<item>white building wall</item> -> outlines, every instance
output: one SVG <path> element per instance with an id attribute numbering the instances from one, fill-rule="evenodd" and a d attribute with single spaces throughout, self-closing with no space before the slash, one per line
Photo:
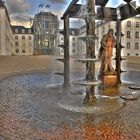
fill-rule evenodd
<path id="1" fill-rule="evenodd" d="M 69 52 L 70 56 L 76 55 L 77 53 L 77 36 L 75 35 L 70 35 L 69 38 Z M 61 33 L 59 36 L 59 45 L 64 45 L 64 37 Z M 64 55 L 64 49 L 60 48 L 59 49 L 59 53 L 60 55 Z"/>
<path id="2" fill-rule="evenodd" d="M 77 36 L 75 35 L 70 35 L 69 40 L 69 48 L 70 56 L 73 56 L 77 54 L 77 48 L 76 50 L 77 44 Z"/>
<path id="3" fill-rule="evenodd" d="M 4 7 L 0 7 L 0 55 L 11 55 L 13 53 L 14 41 L 13 34 L 10 23 L 8 16 L 6 12 L 6 9 Z"/>
<path id="4" fill-rule="evenodd" d="M 136 56 L 136 55 L 140 56 L 140 17 L 132 17 L 134 18 L 130 18 L 126 20 L 122 21 L 122 34 L 124 34 L 124 35 L 121 39 L 121 44 L 126 47 L 123 49 L 122 50 L 121 55 L 124 56 L 130 55 L 131 56 Z M 113 31 L 116 32 L 116 22 L 106 22 L 104 23 L 103 23 L 97 26 L 96 31 L 96 35 L 100 38 L 98 39 L 100 40 L 96 41 L 97 51 L 98 51 L 100 44 L 101 39 L 104 34 L 106 34 L 109 28 L 109 27 L 115 30 Z M 136 39 L 135 37 L 135 33 L 136 31 L 139 32 L 139 38 Z M 131 21 L 131 27 L 127 27 L 127 21 Z M 130 31 L 131 36 L 129 39 L 127 36 L 127 31 Z M 139 44 L 139 48 L 137 50 L 135 47 L 135 43 L 138 43 Z M 114 57 L 116 54 L 116 50 L 114 47 L 113 52 Z M 136 22 L 139 22 L 139 28 L 136 28 Z M 127 48 L 127 43 L 130 42 L 130 49 Z M 103 31 L 104 28 L 104 33 Z"/>
<path id="5" fill-rule="evenodd" d="M 126 56 L 130 54 L 130 56 L 136 56 L 136 55 L 140 56 L 140 17 L 135 17 L 122 21 L 122 34 L 124 34 L 125 35 L 121 38 L 121 42 L 124 47 L 126 48 L 122 49 L 121 54 L 122 56 Z M 100 45 L 100 42 L 104 34 L 105 35 L 108 31 L 110 29 L 114 29 L 114 33 L 116 33 L 116 22 L 112 21 L 106 21 L 108 22 L 103 22 L 99 24 L 97 24 L 95 33 L 98 38 L 99 36 L 99 38 L 95 43 L 95 54 L 97 57 L 99 49 Z M 80 30 L 78 35 L 75 35 L 76 38 L 75 55 L 79 56 L 83 56 L 83 54 L 86 54 L 86 47 L 85 42 L 79 39 L 78 38 L 78 37 L 87 35 L 86 34 L 86 27 L 83 27 L 78 30 Z M 73 47 L 72 45 L 73 41 L 72 42 L 72 37 L 70 34 L 70 55 L 74 55 L 72 51 Z M 131 38 L 127 38 L 127 31 L 130 31 L 131 33 Z M 139 32 L 139 38 L 136 39 L 135 37 L 135 33 L 136 31 Z M 116 48 L 114 48 L 113 51 L 113 57 L 117 56 L 116 55 Z M 127 21 L 131 21 L 131 27 L 127 27 Z M 129 50 L 127 47 L 127 42 L 130 42 L 131 45 Z M 135 47 L 135 43 L 137 43 L 139 44 L 139 48 L 137 50 Z M 136 22 L 139 22 L 139 28 L 136 28 Z"/>
<path id="6" fill-rule="evenodd" d="M 14 55 L 33 55 L 34 53 L 34 35 L 32 34 L 16 34 L 14 35 L 15 41 L 15 46 Z M 22 39 L 23 35 L 25 38 L 26 39 Z M 16 52 L 17 48 L 19 51 L 20 52 Z M 28 38 L 31 37 L 31 39 Z M 25 49 L 25 53 L 24 51 Z M 17 37 L 19 38 L 16 38 Z"/>
<path id="7" fill-rule="evenodd" d="M 122 38 L 122 43 L 124 47 L 125 45 L 125 47 L 122 51 L 122 55 L 126 56 L 130 55 L 131 56 L 136 56 L 136 55 L 140 56 L 140 17 L 139 18 L 137 17 L 132 17 L 134 18 L 130 18 L 128 19 L 123 21 L 122 24 L 122 32 L 124 35 Z M 131 22 L 131 26 L 129 27 L 127 27 L 127 22 L 129 21 Z M 129 39 L 127 36 L 127 31 L 130 31 L 130 35 L 131 35 Z M 136 32 L 139 32 L 139 38 L 136 38 L 135 35 Z M 139 48 L 137 50 L 135 47 L 135 43 L 138 43 L 139 45 L 138 44 Z M 137 22 L 139 23 L 139 27 L 136 27 L 136 22 Z M 130 48 L 127 47 L 127 43 L 130 43 Z"/>
<path id="8" fill-rule="evenodd" d="M 61 34 L 59 34 L 58 39 L 58 45 L 64 45 L 64 36 Z M 62 55 L 63 57 L 64 53 L 64 49 L 60 47 L 58 47 L 57 51 L 58 49 L 58 55 Z"/>
<path id="9" fill-rule="evenodd" d="M 79 57 L 83 57 L 84 55 L 85 53 L 86 55 L 86 48 L 85 41 L 83 41 L 80 39 L 78 39 L 78 38 L 86 35 L 86 28 L 82 28 L 79 30 L 79 34 L 77 38 L 77 55 Z"/>
<path id="10" fill-rule="evenodd" d="M 14 36 L 12 31 L 11 26 L 8 19 L 6 17 L 6 22 L 5 20 L 6 26 L 6 38 L 5 39 L 6 43 L 6 47 L 5 50 L 6 48 L 5 53 L 6 55 L 10 55 L 13 54 L 14 44 Z"/>
<path id="11" fill-rule="evenodd" d="M 4 54 L 5 40 L 5 9 L 4 8 L 0 8 L 0 55 L 3 55 Z"/>

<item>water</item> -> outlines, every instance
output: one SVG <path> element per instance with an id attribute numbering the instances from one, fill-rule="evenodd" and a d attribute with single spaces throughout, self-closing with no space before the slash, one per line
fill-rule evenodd
<path id="1" fill-rule="evenodd" d="M 51 79 L 52 79 L 52 73 L 48 74 L 44 73 L 25 74 L 17 76 L 12 76 L 0 81 L 0 140 L 50 140 L 54 139 L 59 140 L 94 140 L 98 139 L 103 140 L 113 140 L 115 139 L 124 140 L 134 139 L 139 140 L 140 134 L 140 114 L 139 110 L 140 104 L 139 99 L 132 101 L 126 101 L 125 106 L 112 112 L 108 113 L 95 114 L 78 112 L 71 110 L 71 111 L 63 108 L 59 106 L 59 102 L 63 101 L 63 97 L 64 98 L 69 95 L 63 88 L 59 85 L 54 88 L 48 87 L 49 84 L 56 84 L 56 82 L 53 83 Z M 132 72 L 131 70 L 130 75 L 125 75 L 123 79 L 127 81 L 138 83 L 139 81 L 139 72 Z M 121 87 L 121 93 L 126 94 L 135 92 L 126 86 Z M 74 80 L 80 78 L 81 74 L 74 73 L 76 74 L 71 74 Z M 60 75 L 60 77 L 56 77 L 59 83 L 63 83 L 63 79 Z M 140 94 L 138 90 L 134 94 Z M 83 97 L 83 95 L 76 95 L 77 96 Z M 74 86 L 76 91 L 77 88 Z M 70 95 L 74 97 L 75 95 Z M 69 98 L 68 102 L 71 100 Z M 54 77 L 53 81 L 55 81 Z"/>

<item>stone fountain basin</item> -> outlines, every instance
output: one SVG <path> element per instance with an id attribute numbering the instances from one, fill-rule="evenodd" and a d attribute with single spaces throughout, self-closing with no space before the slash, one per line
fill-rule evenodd
<path id="1" fill-rule="evenodd" d="M 85 113 L 67 109 L 59 105 L 66 102 L 62 99 L 66 99 L 68 106 L 72 101 L 72 97 L 77 101 L 80 101 L 76 105 L 80 104 L 80 106 L 84 107 L 83 103 L 83 99 L 86 94 L 74 95 L 70 95 L 70 92 L 68 93 L 62 88 L 61 83 L 63 83 L 63 78 L 60 76 L 54 76 L 53 73 L 35 73 L 33 74 L 27 74 L 19 75 L 8 77 L 0 81 L 0 139 L 5 140 L 23 140 L 27 139 L 31 140 L 40 139 L 44 140 L 49 139 L 75 139 L 79 140 L 92 139 L 94 138 L 96 140 L 96 136 L 98 136 L 98 139 L 104 140 L 105 137 L 115 139 L 134 139 L 139 140 L 140 134 L 140 113 L 139 109 L 140 105 L 139 98 L 131 102 L 131 101 L 126 102 L 125 106 L 110 112 L 95 113 Z M 129 88 L 124 86 L 121 90 L 125 93 L 133 92 Z M 118 98 L 111 98 L 112 101 L 116 100 L 122 103 L 124 102 Z M 85 106 L 84 110 L 89 109 L 93 108 L 89 106 Z M 98 105 L 96 110 L 101 110 L 99 104 Z M 113 106 L 116 106 L 119 102 L 116 102 Z M 73 75 L 73 79 L 78 75 Z M 72 96 L 68 100 L 67 97 Z M 111 107 L 113 102 L 110 102 Z M 139 94 L 137 90 L 137 94 Z"/>
<path id="2" fill-rule="evenodd" d="M 59 106 L 67 110 L 76 112 L 87 113 L 91 113 L 95 115 L 103 114 L 111 112 L 118 110 L 123 107 L 125 102 L 123 101 L 125 100 L 123 100 L 118 97 L 111 97 L 107 96 L 95 95 L 95 96 L 97 100 L 94 105 L 85 105 L 84 102 L 84 97 L 85 97 L 83 93 L 83 95 L 79 95 L 75 94 L 75 96 L 70 94 L 61 99 L 58 103 Z"/>

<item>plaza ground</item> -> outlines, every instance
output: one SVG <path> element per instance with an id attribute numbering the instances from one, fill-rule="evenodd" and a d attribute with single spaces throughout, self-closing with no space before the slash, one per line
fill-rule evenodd
<path id="1" fill-rule="evenodd" d="M 53 73 L 55 71 L 63 71 L 63 63 L 54 60 L 61 57 L 47 56 L 0 56 L 0 77 L 1 75 L 0 84 L 0 140 L 133 140 L 139 140 L 140 136 L 140 111 L 139 113 L 140 101 L 139 103 L 140 93 L 138 89 L 138 91 L 134 91 L 130 89 L 125 85 L 121 89 L 122 94 L 127 95 L 130 93 L 132 93 L 139 96 L 138 100 L 129 101 L 125 101 L 125 106 L 118 110 L 111 112 L 103 114 L 94 114 L 77 112 L 60 107 L 60 102 L 62 106 L 64 100 L 65 106 L 71 109 L 68 103 L 74 100 L 80 96 L 80 105 L 83 106 L 83 95 L 67 93 L 60 85 L 52 87 L 47 85 L 52 85 L 49 83 L 58 82 L 62 82 L 63 78 L 60 76 L 56 77 Z M 139 85 L 140 79 L 140 58 L 128 57 L 129 63 L 123 63 L 123 68 L 129 70 L 123 77 L 126 81 L 137 82 Z M 73 78 L 77 78 L 82 71 L 82 75 L 84 71 L 84 65 L 74 61 L 73 57 L 71 60 L 71 71 Z M 99 62 L 96 67 L 99 68 Z M 71 101 L 69 97 L 73 98 Z M 120 99 L 124 101 L 123 99 L 119 98 Z M 74 108 L 78 106 L 74 106 Z M 112 107 L 112 101 L 111 104 Z"/>
<path id="2" fill-rule="evenodd" d="M 0 56 L 0 77 L 4 77 L 10 75 L 20 73 L 34 72 L 38 71 L 42 71 L 51 72 L 51 71 L 56 69 L 61 71 L 63 69 L 63 65 L 62 63 L 55 60 L 57 58 L 62 58 L 62 56 L 51 56 L 43 55 L 40 55 L 36 56 Z M 127 63 L 127 69 L 129 70 L 133 69 L 138 70 L 140 70 L 140 57 L 127 57 L 127 60 L 125 66 Z M 74 64 L 74 67 L 71 66 L 71 69 L 75 69 L 75 68 L 80 70 L 83 64 L 82 65 L 76 62 L 75 63 L 73 58 L 71 58 L 72 64 Z"/>

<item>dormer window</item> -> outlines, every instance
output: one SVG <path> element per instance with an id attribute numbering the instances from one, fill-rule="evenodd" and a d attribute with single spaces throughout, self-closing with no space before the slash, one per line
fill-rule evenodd
<path id="1" fill-rule="evenodd" d="M 18 29 L 15 29 L 15 33 L 18 33 Z"/>
<path id="2" fill-rule="evenodd" d="M 25 29 L 22 29 L 22 33 L 25 33 Z"/>
<path id="3" fill-rule="evenodd" d="M 75 35 L 75 31 L 72 31 L 72 35 Z"/>
<path id="4" fill-rule="evenodd" d="M 29 28 L 28 33 L 31 33 L 31 29 L 30 30 Z"/>

